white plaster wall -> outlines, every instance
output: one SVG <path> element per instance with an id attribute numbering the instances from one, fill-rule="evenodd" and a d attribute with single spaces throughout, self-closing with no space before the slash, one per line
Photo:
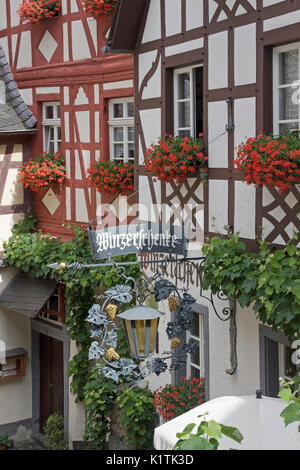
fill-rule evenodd
<path id="1" fill-rule="evenodd" d="M 178 34 L 181 32 L 181 19 L 182 15 L 181 8 L 181 0 L 165 0 L 165 7 L 166 29 L 166 35 L 169 36 L 173 35 Z"/>
<path id="2" fill-rule="evenodd" d="M 209 36 L 208 42 L 209 46 L 209 50 L 208 54 L 209 60 L 209 89 L 215 89 L 224 88 L 228 86 L 228 35 L 227 31 L 223 31 Z"/>
<path id="3" fill-rule="evenodd" d="M 234 115 L 235 127 L 234 142 L 235 148 L 243 142 L 245 142 L 246 138 L 254 137 L 256 134 L 256 98 L 255 97 L 251 98 L 246 98 L 238 99 L 234 101 Z"/>
<path id="4" fill-rule="evenodd" d="M 7 350 L 23 347 L 28 353 L 26 361 L 26 376 L 0 382 L 0 425 L 12 423 L 32 418 L 32 398 L 31 375 L 31 328 L 30 319 L 20 314 L 18 314 L 1 307 L 0 310 L 0 344 L 4 341 Z M 2 268 L 0 271 L 0 291 L 1 293 L 18 271 L 11 268 Z"/>
<path id="5" fill-rule="evenodd" d="M 156 141 L 161 135 L 161 108 L 156 109 L 144 110 L 140 111 L 140 116 L 146 144 L 147 148 L 154 141 Z"/>
<path id="6" fill-rule="evenodd" d="M 144 99 L 152 98 L 161 96 L 161 59 L 160 59 L 156 70 L 154 74 L 148 81 L 144 89 L 142 97 Z M 157 51 L 152 51 L 139 55 L 139 90 L 142 83 L 147 73 L 148 73 L 156 59 L 157 55 Z"/>
<path id="7" fill-rule="evenodd" d="M 257 82 L 256 81 L 256 24 L 254 23 L 248 25 L 239 27 L 234 29 L 234 57 L 235 55 L 234 69 L 235 85 L 243 85 Z"/>
<path id="8" fill-rule="evenodd" d="M 241 237 L 252 239 L 255 239 L 255 222 L 256 192 L 256 188 L 252 185 L 248 185 L 242 181 L 235 181 L 235 207 L 234 232 L 240 232 Z"/>
<path id="9" fill-rule="evenodd" d="M 208 158 L 209 156 L 208 164 L 210 168 L 228 168 L 228 134 L 225 130 L 228 120 L 228 107 L 226 101 L 220 102 L 210 102 L 208 105 L 208 139 L 209 145 Z"/>
<path id="10" fill-rule="evenodd" d="M 10 0 L 10 9 L 11 23 L 11 27 L 17 26 L 19 24 L 20 20 L 20 18 L 17 12 L 18 8 L 19 8 L 20 2 L 19 0 Z M 1 10 L 2 8 L 2 3 L 4 3 L 4 1 L 2 1 L 1 4 Z"/>
<path id="11" fill-rule="evenodd" d="M 139 176 L 139 201 L 138 206 L 139 220 L 142 222 L 152 221 L 153 222 L 157 222 L 157 211 L 160 211 L 161 193 L 161 186 L 160 182 L 154 183 L 154 190 L 157 202 L 158 208 L 148 202 L 152 200 L 152 197 L 149 184 L 149 180 L 147 176 Z"/>
<path id="12" fill-rule="evenodd" d="M 72 28 L 72 42 L 73 60 L 80 60 L 88 58 L 91 58 L 89 47 L 81 20 L 77 20 L 71 22 Z"/>
<path id="13" fill-rule="evenodd" d="M 89 222 L 87 209 L 86 205 L 84 189 L 78 188 L 76 188 L 76 221 L 78 222 L 82 222 L 87 223 Z"/>
<path id="14" fill-rule="evenodd" d="M 161 38 L 161 17 L 160 4 L 160 0 L 151 0 L 150 4 L 147 18 L 143 35 L 142 44 L 150 41 L 156 40 Z"/>
<path id="15" fill-rule="evenodd" d="M 23 184 L 18 181 L 18 169 L 9 169 L 7 173 L 7 178 L 6 178 L 4 190 L 1 202 L 1 205 L 5 205 L 24 204 L 24 193 Z"/>
<path id="16" fill-rule="evenodd" d="M 297 10 L 290 13 L 276 17 L 268 19 L 263 22 L 263 28 L 264 32 L 279 28 L 300 22 L 300 10 Z"/>
<path id="17" fill-rule="evenodd" d="M 199 38 L 201 39 L 197 39 L 172 46 L 169 46 L 165 48 L 165 55 L 167 56 L 171 56 L 177 54 L 183 53 L 197 49 L 202 48 L 203 48 L 204 44 L 204 42 L 203 38 Z"/>
<path id="18" fill-rule="evenodd" d="M 187 30 L 190 30 L 203 26 L 203 0 L 188 0 L 186 3 L 186 24 Z"/>
<path id="19" fill-rule="evenodd" d="M 6 2 L 2 2 L 1 7 L 0 24 L 0 31 L 4 29 L 6 29 L 7 25 L 7 17 L 6 6 Z"/>
<path id="20" fill-rule="evenodd" d="M 28 67 L 32 67 L 32 61 L 31 40 L 31 33 L 30 31 L 26 31 L 21 33 L 20 47 L 18 56 L 17 69 L 25 68 Z"/>
<path id="21" fill-rule="evenodd" d="M 80 142 L 85 143 L 90 143 L 90 112 L 88 111 L 76 111 L 75 113 L 77 122 L 80 141 Z"/>
<path id="22" fill-rule="evenodd" d="M 84 407 L 82 403 L 75 403 L 76 396 L 75 398 L 70 388 L 69 401 L 69 441 L 71 445 L 73 441 L 82 441 L 82 437 L 85 427 L 85 412 Z M 78 350 L 73 339 L 70 342 L 70 360 L 72 360 L 73 356 L 77 354 Z M 69 384 L 71 384 L 72 378 L 69 379 Z"/>
<path id="23" fill-rule="evenodd" d="M 209 180 L 208 185 L 209 183 L 209 231 L 214 232 L 226 233 L 223 227 L 228 224 L 228 182 L 221 180 Z"/>

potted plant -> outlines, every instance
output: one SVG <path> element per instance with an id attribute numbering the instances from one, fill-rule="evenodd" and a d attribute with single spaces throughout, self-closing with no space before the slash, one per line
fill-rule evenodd
<path id="1" fill-rule="evenodd" d="M 117 0 L 82 0 L 82 2 L 85 8 L 86 12 L 92 15 L 95 19 L 99 19 L 104 17 L 105 16 L 111 16 L 113 13 Z"/>
<path id="2" fill-rule="evenodd" d="M 195 176 L 196 172 L 200 173 L 201 179 L 207 179 L 207 162 L 208 158 L 203 154 L 204 146 L 201 133 L 198 138 L 188 137 L 183 138 L 179 136 L 167 136 L 164 138 L 160 138 L 157 144 L 153 143 L 147 151 L 145 157 L 145 164 L 147 171 L 151 173 L 154 177 L 161 181 L 176 184 L 182 183 L 191 175 Z"/>
<path id="3" fill-rule="evenodd" d="M 13 445 L 13 440 L 11 439 L 9 439 L 9 437 L 8 433 L 3 433 L 5 434 L 0 435 L 0 450 L 6 450 L 12 447 Z"/>
<path id="4" fill-rule="evenodd" d="M 87 176 L 90 186 L 96 188 L 98 192 L 110 195 L 123 195 L 134 189 L 134 165 L 131 163 L 127 163 L 111 161 L 94 161 L 87 171 Z"/>
<path id="5" fill-rule="evenodd" d="M 204 379 L 190 378 L 183 377 L 181 381 L 176 386 L 172 385 L 167 385 L 163 388 L 161 387 L 155 391 L 154 402 L 157 411 L 163 420 L 164 423 L 200 405 L 205 401 L 204 386 Z"/>
<path id="6" fill-rule="evenodd" d="M 275 188 L 282 194 L 296 184 L 300 184 L 300 145 L 299 132 L 295 133 L 287 133 L 279 136 L 273 135 L 266 135 L 261 131 L 257 137 L 247 139 L 247 141 L 240 144 L 237 151 L 237 158 L 234 162 L 236 166 L 235 171 L 241 173 L 244 180 L 248 185 L 252 184 L 263 187 Z"/>
<path id="7" fill-rule="evenodd" d="M 19 175 L 19 182 L 23 182 L 25 188 L 28 188 L 35 192 L 51 187 L 57 184 L 61 184 L 65 180 L 66 176 L 65 162 L 61 154 L 57 153 L 44 152 L 34 159 L 30 159 L 21 166 L 18 171 Z"/>
<path id="8" fill-rule="evenodd" d="M 44 21 L 49 18 L 56 16 L 58 12 L 61 8 L 61 0 L 24 0 L 22 4 L 19 6 L 18 13 L 22 20 L 26 20 L 30 23 L 36 24 L 40 24 L 40 22 Z"/>

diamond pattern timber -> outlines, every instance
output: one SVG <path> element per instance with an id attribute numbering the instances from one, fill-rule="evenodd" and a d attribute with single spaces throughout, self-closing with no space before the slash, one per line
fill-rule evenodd
<path id="1" fill-rule="evenodd" d="M 47 61 L 49 63 L 51 60 L 58 46 L 57 42 L 54 38 L 49 31 L 46 31 L 38 47 L 39 50 Z"/>
<path id="2" fill-rule="evenodd" d="M 184 183 L 177 185 L 170 184 L 166 185 L 162 185 L 162 191 L 166 192 L 162 196 L 162 201 L 168 206 L 172 207 L 173 216 L 171 222 L 181 224 L 183 213 L 186 222 L 191 221 L 191 231 L 195 234 L 197 234 L 197 241 L 201 241 L 203 236 L 203 219 L 204 203 L 199 193 L 203 191 L 203 183 L 199 183 L 199 178 L 189 178 Z"/>
<path id="3" fill-rule="evenodd" d="M 215 23 L 221 21 L 226 20 L 235 16 L 248 13 L 255 11 L 255 0 L 210 0 L 209 3 L 210 23 Z"/>
<path id="4" fill-rule="evenodd" d="M 300 222 L 299 218 L 300 210 L 300 185 L 294 187 L 287 193 L 280 195 L 276 190 L 272 189 L 268 190 L 269 194 L 265 194 L 265 198 L 266 200 L 262 210 L 263 226 L 263 237 L 267 242 L 283 244 L 288 242 L 293 236 L 293 232 L 300 232 Z"/>
<path id="5" fill-rule="evenodd" d="M 51 215 L 53 215 L 59 207 L 60 205 L 60 201 L 57 197 L 52 189 L 49 189 L 42 200 L 43 203 Z"/>

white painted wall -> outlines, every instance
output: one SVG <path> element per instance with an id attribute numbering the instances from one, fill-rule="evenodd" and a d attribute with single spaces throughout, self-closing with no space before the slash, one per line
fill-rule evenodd
<path id="1" fill-rule="evenodd" d="M 82 437 L 85 427 L 85 412 L 84 407 L 82 403 L 75 403 L 76 398 L 70 390 L 69 399 L 69 442 L 71 446 L 72 441 L 82 441 Z M 70 360 L 72 360 L 73 356 L 77 354 L 78 350 L 76 346 L 74 341 L 70 340 Z M 69 384 L 71 384 L 72 378 L 69 379 Z"/>
<path id="2" fill-rule="evenodd" d="M 32 416 L 32 396 L 31 373 L 31 328 L 30 319 L 1 307 L 0 310 L 0 344 L 3 341 L 6 345 L 7 350 L 23 347 L 28 353 L 26 364 L 26 377 L 14 378 L 4 381 L 0 381 L 0 425 L 4 424 L 13 423 L 22 420 L 30 419 Z M 18 271 L 11 268 L 2 268 L 0 271 L 0 291 L 1 293 Z"/>

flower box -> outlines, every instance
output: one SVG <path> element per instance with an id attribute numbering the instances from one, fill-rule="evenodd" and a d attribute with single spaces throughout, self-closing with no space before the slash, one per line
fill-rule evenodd
<path id="1" fill-rule="evenodd" d="M 117 2 L 117 0 L 81 0 L 85 8 L 85 11 L 90 14 L 96 19 L 100 19 L 106 16 L 110 16 L 113 14 L 115 6 Z"/>
<path id="2" fill-rule="evenodd" d="M 61 0 L 24 0 L 22 4 L 19 6 L 18 13 L 22 20 L 26 20 L 30 23 L 39 24 L 44 21 L 57 15 L 61 8 Z"/>
<path id="3" fill-rule="evenodd" d="M 25 188 L 28 188 L 35 192 L 41 191 L 57 185 L 63 183 L 66 177 L 65 163 L 63 157 L 58 153 L 55 154 L 47 152 L 49 153 L 43 153 L 35 159 L 31 159 L 23 164 L 18 170 L 19 176 L 19 182 L 23 182 Z"/>
<path id="4" fill-rule="evenodd" d="M 90 167 L 87 171 L 88 179 L 90 186 L 96 188 L 99 193 L 103 193 L 109 195 L 125 195 L 134 189 L 134 167 L 133 163 L 127 163 L 112 161 L 97 161 L 92 163 Z"/>
<path id="5" fill-rule="evenodd" d="M 261 132 L 257 137 L 248 139 L 239 145 L 237 153 L 237 158 L 234 162 L 236 166 L 235 171 L 248 185 L 253 184 L 262 187 L 275 188 L 281 195 L 295 185 L 300 184 L 300 144 L 299 133 L 287 133 L 283 135 L 276 136 L 272 135 L 266 135 Z"/>
<path id="6" fill-rule="evenodd" d="M 207 179 L 207 162 L 208 158 L 203 154 L 204 145 L 201 135 L 197 139 L 190 137 L 182 138 L 179 136 L 167 136 L 160 139 L 157 144 L 153 143 L 147 151 L 145 157 L 145 162 L 146 170 L 152 174 L 154 178 L 164 182 L 179 184 L 184 182 L 187 178 L 198 177 L 203 180 Z"/>

